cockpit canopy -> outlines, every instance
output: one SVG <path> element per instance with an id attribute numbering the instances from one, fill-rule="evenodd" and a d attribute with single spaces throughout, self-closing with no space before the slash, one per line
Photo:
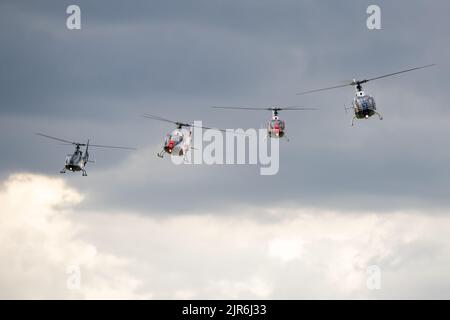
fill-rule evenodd
<path id="1" fill-rule="evenodd" d="M 277 119 L 272 119 L 269 123 L 270 130 L 271 129 L 278 129 L 282 131 L 285 129 L 285 125 L 284 121 Z"/>
<path id="2" fill-rule="evenodd" d="M 360 110 L 368 110 L 370 109 L 375 110 L 376 108 L 376 104 L 374 98 L 370 96 L 366 95 L 365 96 L 357 97 L 355 97 L 355 107 Z"/>
<path id="3" fill-rule="evenodd" d="M 66 157 L 66 164 L 77 164 L 81 161 L 82 157 L 82 152 L 80 151 L 76 151 L 72 154 L 68 154 Z"/>
<path id="4" fill-rule="evenodd" d="M 183 135 L 178 132 L 177 133 L 167 134 L 165 140 L 165 144 L 167 145 L 171 142 L 169 141 L 173 141 L 175 145 L 176 145 L 182 142 L 183 140 Z"/>

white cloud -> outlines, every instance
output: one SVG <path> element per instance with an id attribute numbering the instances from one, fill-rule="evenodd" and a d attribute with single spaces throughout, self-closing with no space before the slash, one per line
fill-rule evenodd
<path id="1" fill-rule="evenodd" d="M 381 214 L 370 213 L 350 214 L 301 209 L 277 211 L 280 219 L 269 222 L 254 215 L 241 215 L 221 216 L 188 214 L 184 216 L 167 214 L 166 218 L 127 214 L 89 214 L 85 236 L 106 249 L 113 246 L 117 254 L 131 256 L 140 262 L 134 266 L 132 273 L 146 279 L 145 286 L 159 298 L 321 298 L 376 298 L 449 297 L 449 292 L 444 290 L 450 285 L 450 276 L 447 271 L 450 266 L 450 239 L 447 235 L 450 228 L 450 217 L 443 215 L 428 215 L 414 212 Z M 367 290 L 367 266 L 378 265 L 382 272 L 381 290 Z M 102 234 L 98 233 L 98 225 L 102 225 Z"/>
<path id="2" fill-rule="evenodd" d="M 84 199 L 79 192 L 67 187 L 63 180 L 33 175 L 20 174 L 9 177 L 0 191 L 0 295 L 4 298 L 206 298 L 222 299 L 252 298 L 450 298 L 450 217 L 445 214 L 440 215 L 417 212 L 368 213 L 350 214 L 304 209 L 288 209 L 272 208 L 268 210 L 278 218 L 269 220 L 243 211 L 241 215 L 199 215 L 192 213 L 173 215 L 168 211 L 163 215 L 141 215 L 128 212 L 119 213 L 78 211 L 74 207 Z M 67 290 L 67 268 L 73 265 L 81 266 L 81 290 Z M 381 269 L 381 290 L 367 289 L 367 268 L 372 264 Z"/>
<path id="3" fill-rule="evenodd" d="M 67 187 L 61 179 L 53 179 L 41 176 L 25 174 L 18 174 L 10 177 L 4 184 L 0 192 L 1 215 L 0 213 L 0 298 L 109 298 L 134 297 L 140 282 L 125 271 L 129 261 L 123 258 L 100 252 L 96 248 L 94 244 L 84 241 L 78 237 L 81 225 L 73 221 L 75 213 L 73 206 L 82 201 L 82 196 L 77 192 Z M 70 277 L 67 271 L 72 266 L 80 266 L 80 290 L 70 290 L 67 285 Z"/>
<path id="4" fill-rule="evenodd" d="M 276 238 L 272 240 L 268 243 L 269 250 L 269 255 L 274 257 L 278 257 L 280 259 L 284 262 L 288 262 L 292 260 L 298 259 L 301 255 L 304 242 L 300 239 L 294 239 Z"/>

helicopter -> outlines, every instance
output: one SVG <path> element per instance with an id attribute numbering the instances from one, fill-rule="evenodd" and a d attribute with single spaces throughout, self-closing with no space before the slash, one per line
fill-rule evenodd
<path id="1" fill-rule="evenodd" d="M 396 72 L 372 78 L 361 80 L 354 79 L 349 83 L 318 89 L 301 92 L 296 95 L 302 95 L 310 93 L 323 91 L 349 86 L 354 86 L 356 90 L 355 96 L 352 102 L 352 107 L 348 108 L 344 107 L 346 111 L 353 108 L 354 110 L 354 115 L 352 119 L 351 124 L 353 127 L 355 119 L 367 119 L 374 115 L 378 116 L 380 120 L 384 120 L 383 119 L 382 115 L 377 111 L 374 97 L 365 93 L 363 89 L 362 85 L 370 81 L 384 78 L 392 76 L 399 74 L 430 67 L 434 66 L 434 64 L 426 65 L 425 66 L 417 67 Z"/>
<path id="2" fill-rule="evenodd" d="M 185 162 L 187 160 L 187 154 L 189 150 L 194 148 L 191 146 L 192 136 L 192 128 L 197 128 L 217 130 L 219 131 L 226 132 L 226 130 L 222 129 L 206 127 L 202 126 L 197 126 L 193 124 L 174 121 L 156 115 L 148 114 L 144 114 L 143 117 L 149 119 L 171 123 L 176 125 L 176 129 L 175 129 L 170 133 L 166 135 L 163 148 L 160 152 L 156 153 L 158 157 L 163 158 L 165 153 L 171 156 L 183 156 Z M 183 128 L 189 128 L 189 134 L 183 132 Z"/>
<path id="3" fill-rule="evenodd" d="M 89 160 L 89 153 L 88 151 L 89 147 L 105 148 L 120 149 L 131 150 L 135 150 L 135 148 L 114 146 L 102 145 L 98 145 L 90 144 L 89 140 L 85 143 L 74 142 L 67 140 L 55 137 L 40 133 L 36 133 L 36 135 L 61 142 L 66 145 L 75 145 L 75 150 L 73 154 L 69 154 L 66 156 L 64 168 L 59 172 L 62 174 L 66 173 L 66 169 L 72 172 L 82 171 L 82 176 L 87 176 L 86 172 L 85 167 L 87 163 L 94 163 L 94 161 Z M 86 148 L 84 152 L 80 148 L 85 146 Z"/>
<path id="4" fill-rule="evenodd" d="M 286 111 L 291 110 L 318 110 L 317 108 L 299 107 L 285 107 L 283 108 L 274 106 L 270 107 L 262 108 L 233 107 L 220 107 L 214 106 L 211 108 L 221 109 L 244 110 L 255 110 L 259 111 L 264 110 L 272 112 L 272 118 L 268 121 L 267 126 L 267 137 L 272 138 L 280 138 L 285 137 L 289 141 L 285 131 L 286 127 L 285 121 L 281 120 L 279 116 L 279 111 L 286 110 Z"/>

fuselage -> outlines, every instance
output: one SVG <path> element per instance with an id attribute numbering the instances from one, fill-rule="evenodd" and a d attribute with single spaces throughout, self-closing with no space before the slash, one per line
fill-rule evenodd
<path id="1" fill-rule="evenodd" d="M 284 136 L 285 132 L 285 123 L 282 119 L 281 121 L 278 116 L 273 116 L 271 120 L 269 121 L 267 126 L 268 134 L 269 137 L 280 138 Z"/>
<path id="2" fill-rule="evenodd" d="M 190 139 L 186 138 L 185 134 L 183 133 L 181 129 L 176 129 L 171 133 L 166 135 L 164 145 L 164 151 L 170 155 L 181 156 L 185 155 L 186 151 L 186 146 L 190 143 Z"/>
<path id="3" fill-rule="evenodd" d="M 364 91 L 358 91 L 356 94 L 355 98 L 353 100 L 353 106 L 356 118 L 360 119 L 367 118 L 368 118 L 374 115 L 376 110 L 376 106 L 375 99 L 371 96 L 364 93 Z"/>
<path id="4" fill-rule="evenodd" d="M 82 151 L 78 150 L 71 154 L 67 155 L 65 162 L 65 167 L 66 169 L 74 172 L 83 170 L 87 162 L 87 159 L 86 154 L 84 157 Z"/>

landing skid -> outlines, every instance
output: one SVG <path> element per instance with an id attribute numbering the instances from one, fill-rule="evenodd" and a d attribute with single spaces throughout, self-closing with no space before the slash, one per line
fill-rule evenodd
<path id="1" fill-rule="evenodd" d="M 159 158 L 163 158 L 165 153 L 165 152 L 163 149 L 161 152 L 157 153 L 157 155 Z"/>
<path id="2" fill-rule="evenodd" d="M 381 114 L 376 111 L 373 112 L 378 115 L 379 119 L 379 120 L 383 120 L 383 118 Z"/>
<path id="3" fill-rule="evenodd" d="M 383 116 L 379 113 L 376 111 L 374 111 L 374 115 L 375 113 L 379 118 L 379 120 L 383 120 Z M 351 123 L 351 126 L 354 126 L 354 121 L 358 118 L 355 116 L 357 115 L 353 116 Z"/>

